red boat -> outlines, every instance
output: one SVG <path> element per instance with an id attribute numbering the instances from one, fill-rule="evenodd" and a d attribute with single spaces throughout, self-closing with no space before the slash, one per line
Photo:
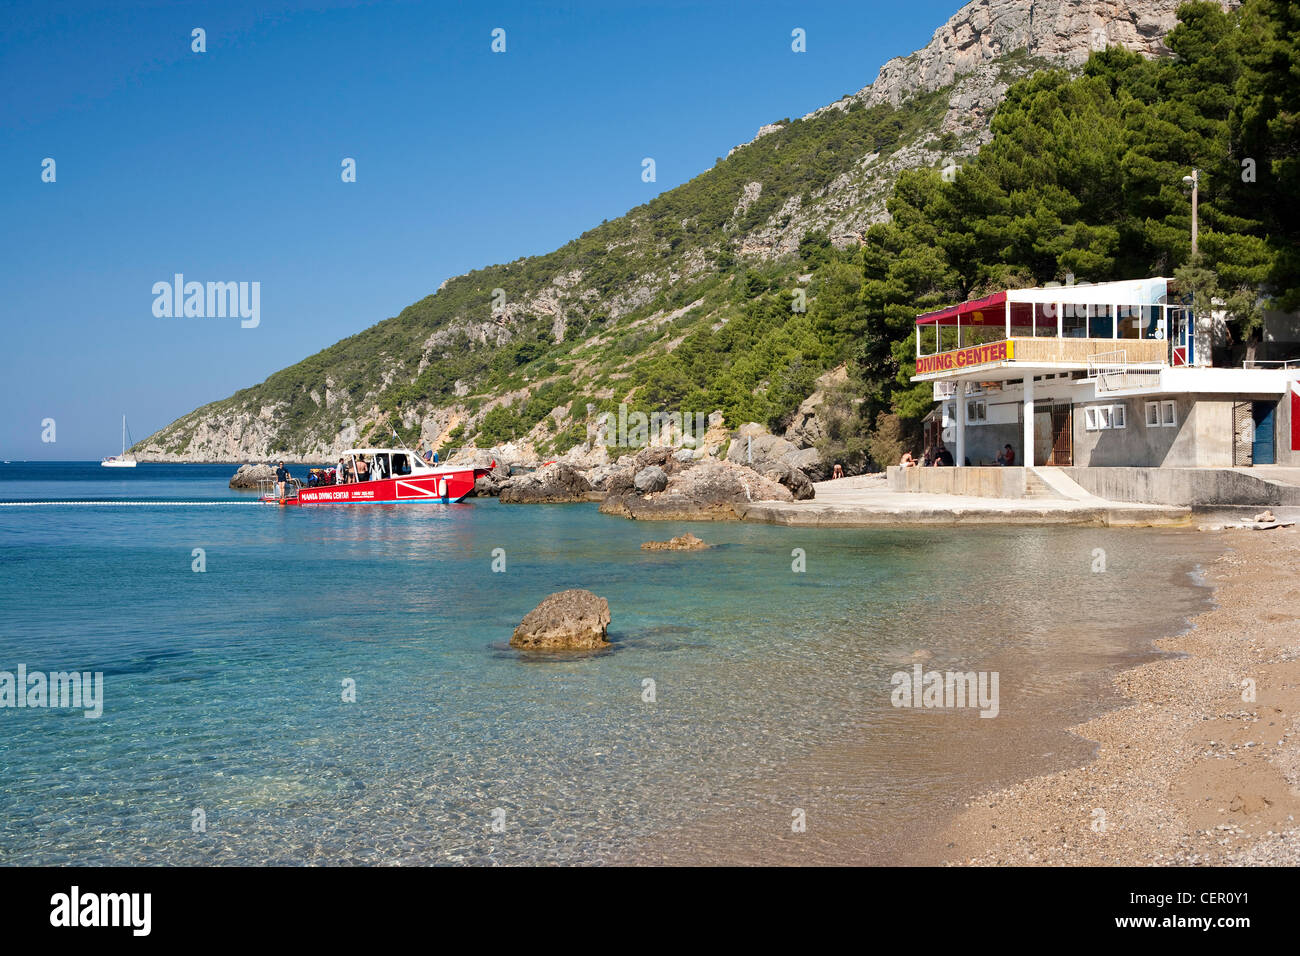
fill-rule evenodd
<path id="1" fill-rule="evenodd" d="M 261 500 L 266 503 L 284 505 L 365 504 L 380 503 L 393 504 L 426 503 L 448 504 L 458 502 L 473 491 L 476 478 L 491 469 L 469 466 L 433 466 L 408 449 L 380 448 L 353 449 L 344 456 L 343 477 L 338 476 L 338 469 L 311 469 L 311 479 L 306 483 L 295 477 L 279 486 L 273 481 L 260 481 Z"/>

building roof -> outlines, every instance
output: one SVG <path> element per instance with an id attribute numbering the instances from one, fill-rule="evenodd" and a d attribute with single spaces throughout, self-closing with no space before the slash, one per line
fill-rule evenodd
<path id="1" fill-rule="evenodd" d="M 1005 291 L 918 316 L 916 325 L 994 325 L 1003 323 L 1005 303 L 1093 305 L 1142 306 L 1166 304 L 1168 295 L 1168 285 L 1173 279 L 1157 277 L 1095 284 L 1087 283 Z"/>

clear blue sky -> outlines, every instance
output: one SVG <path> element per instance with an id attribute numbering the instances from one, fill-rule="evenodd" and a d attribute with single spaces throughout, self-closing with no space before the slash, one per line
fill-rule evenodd
<path id="1" fill-rule="evenodd" d="M 698 174 L 765 123 L 802 114 L 871 83 L 884 60 L 916 50 L 961 6 L 960 0 L 825 2 L 410 3 L 124 2 L 114 4 L 6 3 L 0 16 L 0 324 L 0 459 L 85 459 L 116 452 L 122 412 L 137 440 L 207 401 L 219 399 L 386 317 L 435 290 L 442 280 L 484 265 L 544 252 Z M 244 330 L 237 319 L 154 317 L 152 286 L 180 272 L 189 280 L 261 282 L 261 326 Z M 340 181 L 342 158 L 356 158 L 357 183 Z M 192 28 L 205 28 L 207 53 L 191 52 Z M 806 30 L 807 53 L 791 52 L 791 30 Z M 506 29 L 506 53 L 491 52 L 491 30 Z M 656 159 L 657 183 L 643 183 L 641 160 Z M 44 418 L 56 420 L 56 444 L 40 441 Z M 44 158 L 56 160 L 56 183 L 41 182 Z"/>

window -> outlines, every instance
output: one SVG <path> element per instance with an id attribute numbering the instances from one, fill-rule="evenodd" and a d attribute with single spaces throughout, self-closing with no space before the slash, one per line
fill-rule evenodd
<path id="1" fill-rule="evenodd" d="M 1145 403 L 1145 423 L 1147 427 L 1176 427 L 1177 423 L 1176 401 L 1162 401 Z"/>
<path id="2" fill-rule="evenodd" d="M 1091 431 L 1120 429 L 1125 429 L 1127 422 L 1127 406 L 1122 404 L 1112 405 L 1086 406 L 1084 410 L 1086 431 Z"/>
<path id="3" fill-rule="evenodd" d="M 967 404 L 967 423 L 972 424 L 983 424 L 987 423 L 987 403 L 984 401 L 969 401 Z"/>

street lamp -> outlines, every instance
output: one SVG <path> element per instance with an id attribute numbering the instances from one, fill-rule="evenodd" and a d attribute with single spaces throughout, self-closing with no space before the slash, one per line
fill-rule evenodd
<path id="1" fill-rule="evenodd" d="M 1195 260 L 1199 250 L 1199 225 L 1198 221 L 1199 209 L 1199 169 L 1194 169 L 1191 175 L 1183 177 L 1182 183 L 1191 187 L 1192 191 L 1192 255 Z"/>

